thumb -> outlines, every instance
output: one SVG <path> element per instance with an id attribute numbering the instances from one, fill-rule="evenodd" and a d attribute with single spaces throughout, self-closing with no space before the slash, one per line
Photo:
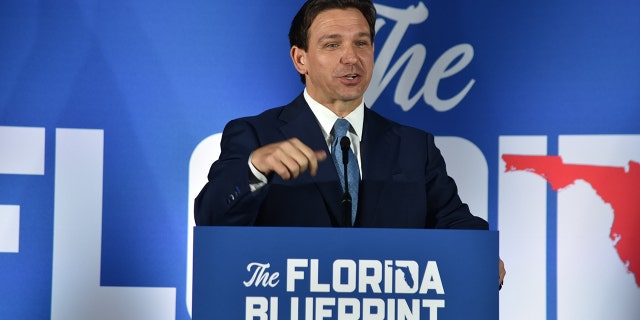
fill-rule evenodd
<path id="1" fill-rule="evenodd" d="M 327 157 L 327 153 L 323 150 L 316 150 L 318 151 L 314 151 L 316 157 L 318 161 L 324 161 Z"/>

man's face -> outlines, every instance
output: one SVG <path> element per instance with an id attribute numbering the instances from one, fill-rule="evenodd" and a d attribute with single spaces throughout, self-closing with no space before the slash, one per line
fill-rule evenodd
<path id="1" fill-rule="evenodd" d="M 368 24 L 361 12 L 353 8 L 347 9 L 332 9 L 320 13 L 311 24 L 308 33 L 308 51 L 296 47 L 292 48 L 291 54 L 298 71 L 306 76 L 306 84 L 308 93 L 316 100 L 336 112 L 356 107 L 362 100 L 363 95 L 370 82 L 373 70 L 374 62 L 373 54 L 374 49 Z"/>

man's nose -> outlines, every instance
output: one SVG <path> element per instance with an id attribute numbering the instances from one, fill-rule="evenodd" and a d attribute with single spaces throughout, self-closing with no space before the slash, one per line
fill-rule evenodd
<path id="1" fill-rule="evenodd" d="M 357 55 L 356 50 L 357 49 L 352 46 L 345 46 L 344 49 L 341 59 L 341 63 L 351 65 L 356 63 L 358 59 Z"/>

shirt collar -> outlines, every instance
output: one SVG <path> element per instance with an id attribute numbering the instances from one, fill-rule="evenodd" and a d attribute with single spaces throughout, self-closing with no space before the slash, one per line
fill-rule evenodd
<path id="1" fill-rule="evenodd" d="M 312 98 L 305 89 L 303 94 L 305 99 L 322 128 L 325 137 L 329 136 L 335 122 L 339 117 L 330 110 Z M 361 141 L 363 128 L 364 114 L 364 98 L 359 106 L 345 117 L 350 123 L 357 136 L 359 141 Z"/>

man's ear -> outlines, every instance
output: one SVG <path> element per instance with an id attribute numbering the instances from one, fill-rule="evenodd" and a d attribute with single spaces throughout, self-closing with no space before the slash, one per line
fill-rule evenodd
<path id="1" fill-rule="evenodd" d="M 299 73 L 304 75 L 307 74 L 306 55 L 306 51 L 296 46 L 292 46 L 290 51 L 290 55 L 295 68 Z"/>

